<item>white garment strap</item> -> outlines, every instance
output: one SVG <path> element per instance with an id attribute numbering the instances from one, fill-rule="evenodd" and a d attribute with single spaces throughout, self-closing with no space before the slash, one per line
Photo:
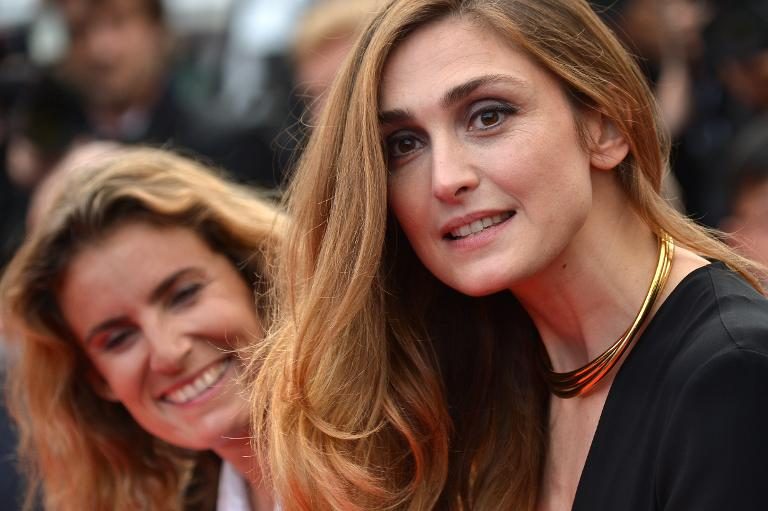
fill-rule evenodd
<path id="1" fill-rule="evenodd" d="M 216 511 L 250 511 L 249 498 L 249 491 L 247 483 L 234 468 L 235 467 L 223 460 L 221 468 L 219 480 Z"/>
<path id="2" fill-rule="evenodd" d="M 218 487 L 217 504 L 216 511 L 251 511 L 249 503 L 249 487 L 247 481 L 235 470 L 233 466 L 223 460 L 221 468 Z M 274 507 L 274 511 L 281 511 L 281 507 L 276 503 Z"/>

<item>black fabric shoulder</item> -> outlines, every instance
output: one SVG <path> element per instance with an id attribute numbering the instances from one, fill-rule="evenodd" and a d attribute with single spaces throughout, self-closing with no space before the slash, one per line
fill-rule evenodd
<path id="1" fill-rule="evenodd" d="M 578 487 L 573 510 L 671 511 L 686 510 L 709 511 L 728 509 L 751 510 L 768 509 L 764 488 L 768 475 L 768 300 L 723 264 L 716 262 L 696 270 L 683 279 L 664 302 L 628 356 L 616 376 L 603 409 Z"/>
<path id="2" fill-rule="evenodd" d="M 766 401 L 768 394 L 768 357 L 765 353 L 737 347 L 716 356 L 692 375 L 679 398 L 660 442 L 660 457 L 656 476 L 657 502 L 659 509 L 693 509 L 701 511 L 730 509 L 755 510 L 766 508 L 765 483 L 768 479 L 768 407 Z"/>
<path id="3" fill-rule="evenodd" d="M 715 298 L 722 327 L 736 346 L 768 354 L 768 300 L 743 280 L 739 275 L 728 269 L 720 262 L 716 266 L 710 265 L 708 274 Z"/>

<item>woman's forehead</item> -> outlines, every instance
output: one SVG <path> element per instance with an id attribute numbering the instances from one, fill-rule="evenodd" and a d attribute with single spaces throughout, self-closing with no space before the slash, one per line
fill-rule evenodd
<path id="1" fill-rule="evenodd" d="M 380 110 L 386 111 L 412 102 L 413 98 L 432 96 L 434 102 L 458 85 L 483 77 L 507 75 L 509 81 L 521 86 L 544 73 L 542 68 L 528 54 L 500 36 L 495 30 L 463 18 L 450 17 L 425 25 L 412 33 L 393 49 L 385 64 L 379 91 Z"/>

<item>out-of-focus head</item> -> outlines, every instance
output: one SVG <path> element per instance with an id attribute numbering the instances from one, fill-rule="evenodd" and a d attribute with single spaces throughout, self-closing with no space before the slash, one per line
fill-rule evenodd
<path id="1" fill-rule="evenodd" d="M 169 45 L 169 33 L 165 22 L 163 6 L 161 0 L 51 0 L 61 11 L 67 27 L 69 36 L 69 47 L 63 63 L 67 77 L 85 96 L 89 103 L 116 108 L 126 108 L 147 101 L 154 96 L 162 85 Z"/>
<path id="2" fill-rule="evenodd" d="M 705 31 L 709 56 L 714 63 L 722 80 L 731 94 L 737 97 L 741 102 L 750 107 L 763 112 L 768 111 L 768 6 L 763 0 L 743 0 L 738 2 L 718 2 L 718 11 Z"/>
<path id="3" fill-rule="evenodd" d="M 305 96 L 312 118 L 317 119 L 324 103 L 324 96 L 331 83 L 338 73 L 344 60 L 356 39 L 368 21 L 382 4 L 382 0 L 323 0 L 310 7 L 297 27 L 293 50 L 293 55 L 295 66 L 295 78 L 301 94 Z"/>
<path id="4" fill-rule="evenodd" d="M 721 228 L 730 234 L 729 240 L 736 250 L 745 256 L 768 268 L 768 117 L 751 124 L 740 133 L 732 149 L 730 170 L 732 183 L 730 214 L 724 219 Z M 763 274 L 764 282 L 768 280 L 768 274 Z"/>
<path id="5" fill-rule="evenodd" d="M 670 51 L 679 52 L 691 57 L 699 57 L 703 49 L 702 30 L 712 17 L 712 9 L 709 0 L 595 0 L 590 2 L 606 21 L 617 28 L 617 35 L 624 38 L 631 49 L 638 52 L 642 58 L 657 62 Z"/>
<path id="6" fill-rule="evenodd" d="M 48 173 L 35 189 L 31 199 L 27 213 L 27 227 L 31 230 L 45 215 L 45 211 L 52 206 L 57 195 L 61 192 L 60 188 L 71 178 L 71 174 L 98 162 L 100 158 L 108 157 L 121 147 L 116 143 L 104 141 L 92 141 L 73 146 Z"/>
<path id="7" fill-rule="evenodd" d="M 94 460 L 126 460 L 132 471 L 147 470 L 156 465 L 157 450 L 145 446 L 154 442 L 146 431 L 175 446 L 197 449 L 213 449 L 229 435 L 246 435 L 248 412 L 234 382 L 240 364 L 231 350 L 262 334 L 267 309 L 260 297 L 267 284 L 268 262 L 279 241 L 282 220 L 275 208 L 246 188 L 229 183 L 189 159 L 154 149 L 115 149 L 63 174 L 28 238 L 6 270 L 2 283 L 4 312 L 12 339 L 19 339 L 19 354 L 12 380 L 18 395 L 15 407 L 28 417 L 28 427 L 53 446 L 55 433 L 45 425 L 55 424 L 73 438 L 83 438 L 85 466 L 94 471 Z M 253 285 L 259 299 L 254 302 Z"/>
<path id="8" fill-rule="evenodd" d="M 87 121 L 78 97 L 75 93 L 59 81 L 49 76 L 44 76 L 24 88 L 9 116 L 10 124 L 6 165 L 10 179 L 17 186 L 31 191 L 47 176 L 74 144 L 86 138 L 87 128 Z"/>

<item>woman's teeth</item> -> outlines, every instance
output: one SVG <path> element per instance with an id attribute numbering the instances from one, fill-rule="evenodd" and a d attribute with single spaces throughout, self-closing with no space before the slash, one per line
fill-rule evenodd
<path id="1" fill-rule="evenodd" d="M 188 384 L 176 390 L 165 395 L 165 400 L 175 404 L 184 404 L 194 399 L 207 390 L 219 381 L 228 367 L 231 359 L 227 358 L 207 369 L 194 380 Z"/>
<path id="2" fill-rule="evenodd" d="M 506 220 L 512 216 L 512 212 L 505 212 L 500 214 L 482 218 L 460 227 L 451 231 L 450 234 L 453 239 L 457 239 L 466 237 L 470 235 L 478 233 L 489 227 L 496 225 Z"/>

